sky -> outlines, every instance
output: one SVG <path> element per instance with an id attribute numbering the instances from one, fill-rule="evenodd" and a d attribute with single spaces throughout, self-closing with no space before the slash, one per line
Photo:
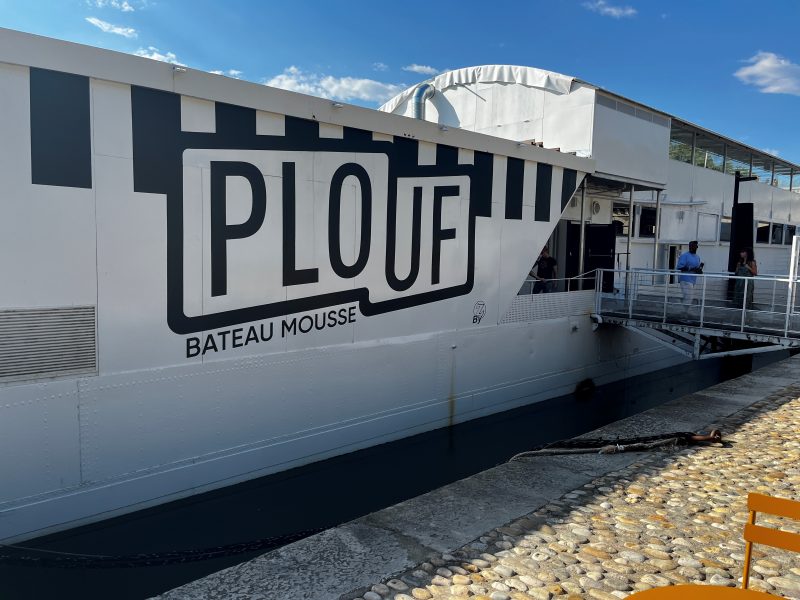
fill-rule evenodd
<path id="1" fill-rule="evenodd" d="M 300 0 L 285 1 L 201 0 L 0 0 L 0 26 L 133 54 L 355 104 L 375 108 L 400 91 L 445 70 L 484 64 L 511 64 L 531 66 L 570 75 L 800 164 L 800 0 L 543 0 L 492 1 L 408 0 L 403 2 Z"/>

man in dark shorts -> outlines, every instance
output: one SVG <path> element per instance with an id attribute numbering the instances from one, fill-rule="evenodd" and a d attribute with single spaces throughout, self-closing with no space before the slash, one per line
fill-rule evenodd
<path id="1" fill-rule="evenodd" d="M 545 246 L 528 274 L 536 280 L 533 289 L 533 294 L 542 293 L 554 292 L 556 281 L 552 281 L 557 277 L 557 261 L 549 255 L 549 247 Z"/>

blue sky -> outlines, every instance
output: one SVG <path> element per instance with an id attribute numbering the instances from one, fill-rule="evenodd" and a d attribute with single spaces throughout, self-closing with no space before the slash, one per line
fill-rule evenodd
<path id="1" fill-rule="evenodd" d="M 528 65 L 572 75 L 800 164 L 800 43 L 797 38 L 800 15 L 799 0 L 726 1 L 708 0 L 575 0 L 382 2 L 355 0 L 336 2 L 295 0 L 291 2 L 140 0 L 0 0 L 0 26 L 169 61 L 375 108 L 398 91 L 444 69 L 495 63 Z"/>

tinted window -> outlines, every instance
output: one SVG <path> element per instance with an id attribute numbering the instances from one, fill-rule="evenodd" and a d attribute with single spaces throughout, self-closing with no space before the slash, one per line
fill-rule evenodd
<path id="1" fill-rule="evenodd" d="M 655 238 L 656 216 L 656 209 L 654 208 L 642 207 L 641 209 L 638 232 L 639 237 L 651 238 Z"/>
<path id="2" fill-rule="evenodd" d="M 628 236 L 628 226 L 630 221 L 629 208 L 628 204 L 620 203 L 614 203 L 612 208 L 613 214 L 613 221 L 617 237 L 618 236 Z"/>
<path id="3" fill-rule="evenodd" d="M 766 222 L 761 222 L 757 222 L 756 237 L 756 243 L 769 244 L 770 228 L 770 224 Z"/>
<path id="4" fill-rule="evenodd" d="M 720 235 L 719 237 L 720 241 L 730 242 L 731 236 L 731 217 L 720 217 Z"/>
<path id="5" fill-rule="evenodd" d="M 774 223 L 772 225 L 771 244 L 782 244 L 783 240 L 783 234 L 784 224 Z"/>

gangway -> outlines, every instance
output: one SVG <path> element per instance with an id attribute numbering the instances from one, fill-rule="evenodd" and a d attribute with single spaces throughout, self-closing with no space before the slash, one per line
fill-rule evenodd
<path id="1" fill-rule="evenodd" d="M 793 267 L 790 275 L 766 275 L 754 277 L 739 277 L 724 273 L 694 274 L 694 298 L 689 301 L 682 292 L 678 277 L 688 274 L 675 271 L 650 270 L 598 269 L 595 281 L 595 305 L 592 317 L 596 323 L 622 326 L 693 359 L 703 359 L 741 354 L 750 354 L 800 347 L 800 312 L 797 303 L 798 278 Z"/>

